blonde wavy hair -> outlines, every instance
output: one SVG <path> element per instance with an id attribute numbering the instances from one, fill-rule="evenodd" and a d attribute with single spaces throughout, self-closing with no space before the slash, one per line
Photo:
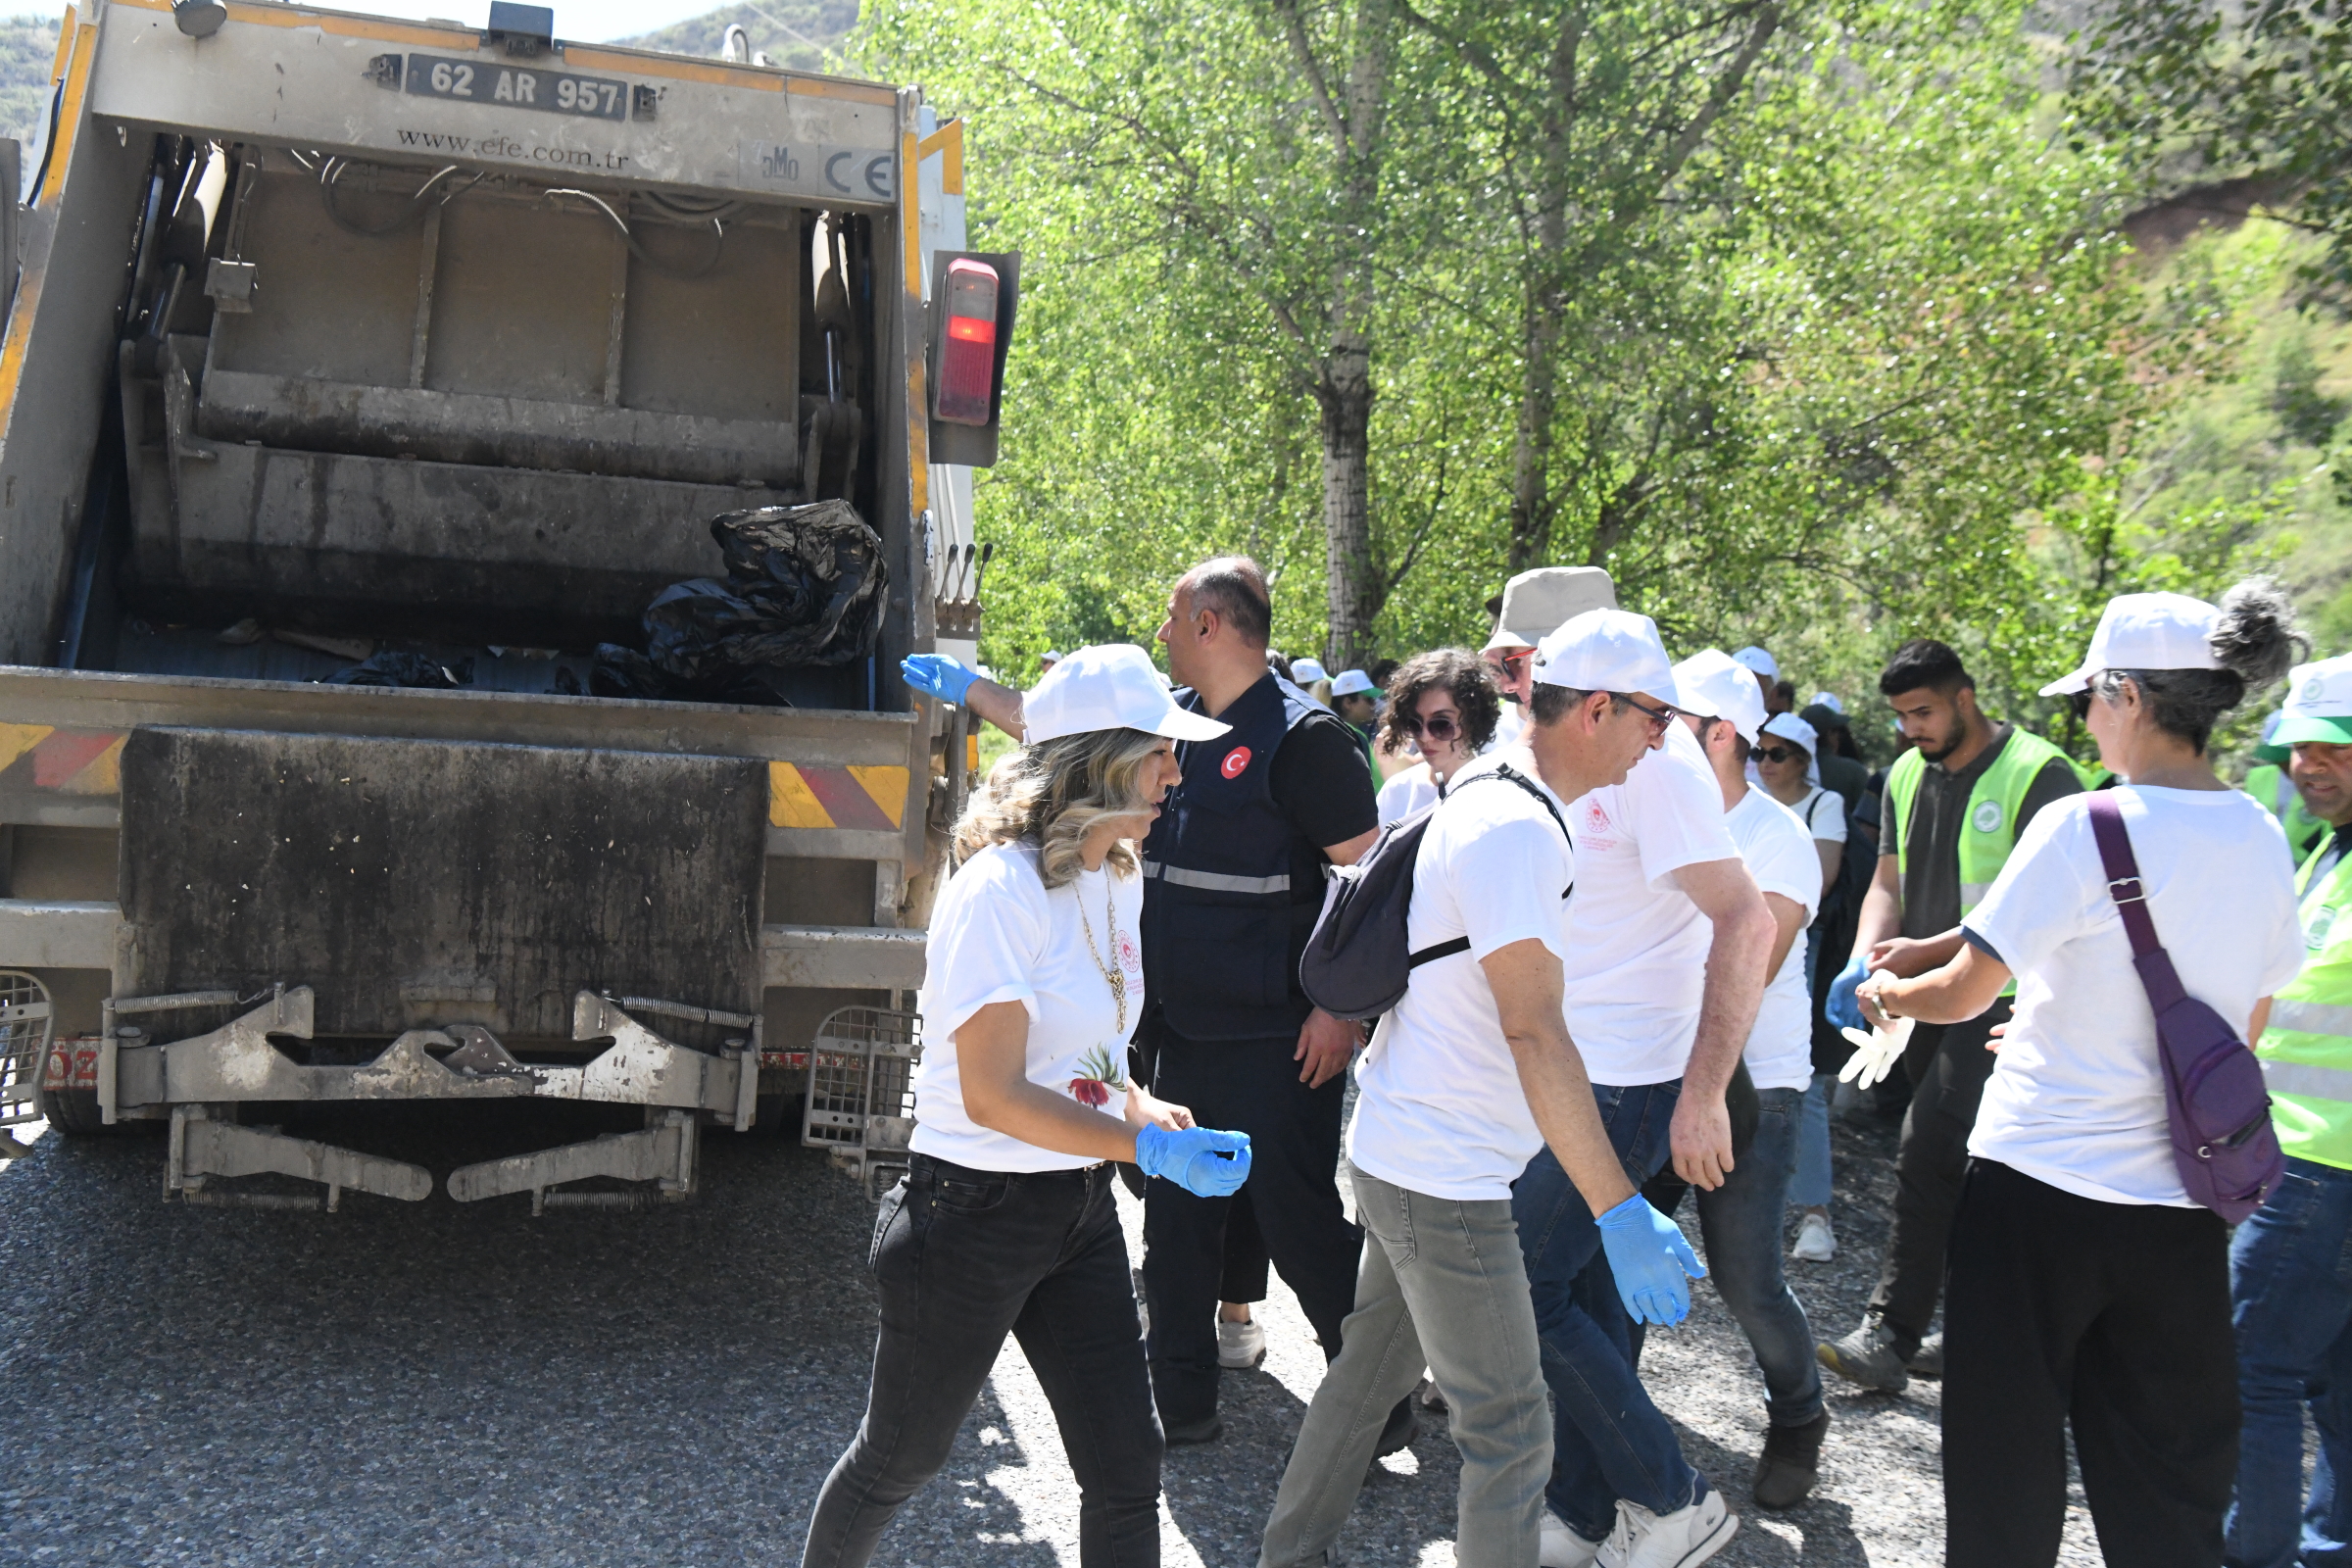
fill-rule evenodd
<path id="1" fill-rule="evenodd" d="M 1039 846 L 1043 881 L 1049 889 L 1070 882 L 1083 870 L 1082 848 L 1087 832 L 1104 817 L 1137 813 L 1152 806 L 1141 778 L 1147 760 L 1166 743 L 1159 735 L 1124 728 L 1082 732 L 1024 747 L 1000 760 L 970 801 L 953 835 L 957 865 L 991 845 L 1026 842 Z M 1107 863 L 1124 876 L 1138 871 L 1136 857 L 1123 841 L 1112 846 Z"/>

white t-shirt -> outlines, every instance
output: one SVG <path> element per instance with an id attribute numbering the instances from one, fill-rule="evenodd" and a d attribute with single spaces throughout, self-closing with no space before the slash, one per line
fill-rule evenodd
<path id="1" fill-rule="evenodd" d="M 1818 910 L 1822 886 L 1821 863 L 1812 839 L 1796 812 L 1762 790 L 1751 789 L 1725 817 L 1740 854 L 1763 893 L 1782 895 L 1802 906 L 1807 927 Z M 1779 968 L 1768 982 L 1743 1055 L 1757 1089 L 1806 1089 L 1812 1078 L 1809 995 L 1803 978 L 1808 932 L 1801 928 Z"/>
<path id="2" fill-rule="evenodd" d="M 1669 723 L 1664 747 L 1644 755 L 1620 785 L 1602 787 L 1575 801 L 1568 810 L 1580 879 L 1572 915 L 1565 980 L 1567 1022 L 1593 1084 L 1631 1086 L 1670 1082 L 1683 1076 L 1695 1033 L 1713 926 L 1672 878 L 1686 864 L 1737 858 L 1719 784 L 1689 726 Z"/>
<path id="3" fill-rule="evenodd" d="M 1383 825 L 1401 821 L 1438 801 L 1440 794 L 1427 762 L 1422 762 L 1390 778 L 1379 790 L 1376 802 L 1378 820 Z"/>
<path id="4" fill-rule="evenodd" d="M 1487 749 L 1488 753 L 1498 753 L 1512 749 L 1523 733 L 1527 722 L 1525 706 L 1506 698 L 1500 702 L 1500 710 L 1494 735 Z"/>
<path id="5" fill-rule="evenodd" d="M 1348 1140 L 1348 1159 L 1374 1177 L 1417 1193 L 1453 1200 L 1508 1200 L 1511 1186 L 1543 1144 L 1499 1022 L 1498 1009 L 1480 961 L 1502 947 L 1533 938 L 1563 958 L 1567 951 L 1565 891 L 1575 880 L 1575 861 L 1566 839 L 1543 804 L 1509 780 L 1471 782 L 1466 769 L 1423 833 L 1408 916 L 1408 938 L 1413 951 L 1468 935 L 1469 951 L 1426 962 L 1414 972 L 1404 999 L 1383 1018 L 1357 1069 L 1358 1098 Z M 1514 770 L 1534 778 L 1533 761 L 1511 753 Z"/>
<path id="6" fill-rule="evenodd" d="M 2084 794 L 2047 805 L 2034 816 L 1985 899 L 1962 923 L 1993 948 L 2019 978 L 2015 1013 L 1984 1095 L 1968 1150 L 2071 1193 L 2110 1202 L 2191 1206 L 2174 1166 L 2153 1016 L 2094 840 Z M 2208 1004 L 2242 1037 L 2255 1004 L 2295 977 L 2304 956 L 2290 869 L 2276 819 L 2240 792 L 2115 787 L 2147 894 L 2149 914 L 2187 994 Z"/>
<path id="7" fill-rule="evenodd" d="M 1847 837 L 1843 796 L 1815 785 L 1806 798 L 1788 808 L 1802 819 L 1813 840 L 1843 844 Z"/>
<path id="8" fill-rule="evenodd" d="M 1080 900 L 1103 961 L 1124 968 L 1129 1030 L 1145 1010 L 1145 986 L 1138 942 L 1143 879 L 1092 870 L 1050 892 L 1043 884 L 1035 846 L 995 845 L 975 855 L 950 878 L 936 901 L 929 927 L 925 979 L 917 1004 L 924 1020 L 924 1054 L 916 1075 L 914 1151 L 982 1170 L 1024 1172 L 1082 1168 L 1094 1158 L 1045 1150 L 973 1123 L 964 1112 L 955 1033 L 983 1006 L 1019 1001 L 1029 1015 L 1026 1075 L 1032 1082 L 1087 1102 L 1114 1118 L 1125 1112 L 1127 1048 L 1110 985 L 1089 951 Z"/>

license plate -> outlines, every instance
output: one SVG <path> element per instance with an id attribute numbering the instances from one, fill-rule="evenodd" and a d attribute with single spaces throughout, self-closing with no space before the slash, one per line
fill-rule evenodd
<path id="1" fill-rule="evenodd" d="M 413 54 L 407 57 L 404 89 L 411 94 L 612 121 L 626 120 L 630 94 L 626 81 L 496 64 Z"/>

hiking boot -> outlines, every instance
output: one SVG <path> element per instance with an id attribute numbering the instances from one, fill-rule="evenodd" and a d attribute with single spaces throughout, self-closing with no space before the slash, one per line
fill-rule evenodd
<path id="1" fill-rule="evenodd" d="M 1807 1212 L 1801 1218 L 1799 1232 L 1790 1253 L 1794 1259 L 1811 1262 L 1827 1262 L 1836 1256 L 1836 1241 L 1830 1221 L 1822 1214 Z"/>
<path id="2" fill-rule="evenodd" d="M 1206 1415 L 1187 1421 L 1163 1423 L 1163 1435 L 1166 1446 L 1173 1446 L 1210 1443 L 1221 1436 L 1222 1426 L 1220 1418 L 1213 1410 Z"/>
<path id="3" fill-rule="evenodd" d="M 1784 1510 L 1794 1507 L 1807 1496 L 1818 1480 L 1820 1451 L 1831 1422 L 1826 1407 L 1814 1420 L 1799 1426 L 1769 1426 L 1751 1489 L 1755 1503 L 1769 1510 Z"/>
<path id="4" fill-rule="evenodd" d="M 1592 1568 L 1602 1543 L 1586 1540 L 1546 1507 L 1542 1515 L 1539 1568 Z"/>
<path id="5" fill-rule="evenodd" d="M 1263 1328 L 1255 1320 L 1236 1322 L 1220 1319 L 1217 1325 L 1219 1366 L 1226 1369 L 1247 1370 L 1256 1366 L 1266 1355 L 1266 1338 Z"/>
<path id="6" fill-rule="evenodd" d="M 1939 1330 L 1922 1341 L 1918 1349 L 1906 1362 L 1907 1370 L 1913 1375 L 1928 1378 L 1939 1379 L 1943 1374 L 1944 1347 L 1944 1334 Z"/>
<path id="7" fill-rule="evenodd" d="M 1909 1380 L 1904 1358 L 1896 1350 L 1892 1332 L 1874 1318 L 1839 1340 L 1819 1345 L 1816 1357 L 1826 1367 L 1846 1380 L 1867 1389 L 1899 1395 L 1907 1389 Z"/>
<path id="8" fill-rule="evenodd" d="M 1414 1413 L 1412 1397 L 1408 1396 L 1392 1408 L 1376 1446 L 1375 1457 L 1384 1457 L 1401 1450 L 1410 1445 L 1418 1435 L 1418 1423 Z"/>
<path id="9" fill-rule="evenodd" d="M 1715 1555 L 1731 1540 L 1739 1525 L 1738 1516 L 1730 1513 L 1719 1493 L 1711 1491 L 1680 1510 L 1660 1516 L 1642 1506 L 1620 1499 L 1616 1526 L 1594 1559 L 1601 1568 L 1694 1568 Z"/>

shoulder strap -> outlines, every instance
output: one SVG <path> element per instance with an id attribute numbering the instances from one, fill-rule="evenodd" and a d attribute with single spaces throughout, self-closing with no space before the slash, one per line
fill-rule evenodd
<path id="1" fill-rule="evenodd" d="M 2156 931 L 2146 904 L 2146 894 L 2118 801 L 2112 791 L 2091 792 L 2086 797 L 2089 817 L 2108 882 L 2108 888 L 2129 936 L 2137 967 L 2153 1007 L 2160 1013 L 2185 995 Z"/>
<path id="2" fill-rule="evenodd" d="M 1459 780 L 1453 786 L 1455 791 L 1486 778 L 1500 778 L 1513 783 L 1533 796 L 1544 806 L 1573 849 L 1573 838 L 1547 792 L 1506 764 L 1498 764 L 1494 770 Z M 1469 937 L 1465 935 L 1444 941 L 1411 953 L 1408 957 L 1408 970 L 1439 958 L 1468 952 L 1471 945 Z M 1573 882 L 1561 893 L 1564 901 L 1573 891 Z M 1442 794 L 1440 805 L 1451 796 Z"/>

